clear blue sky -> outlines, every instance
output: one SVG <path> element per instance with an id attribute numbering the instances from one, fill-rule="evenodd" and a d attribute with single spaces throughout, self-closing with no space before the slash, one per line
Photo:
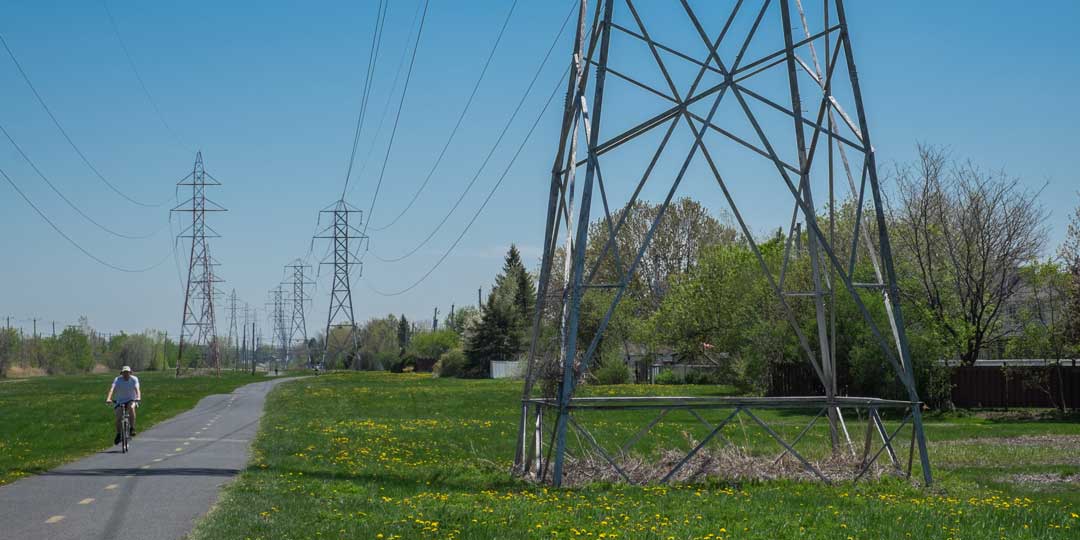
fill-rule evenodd
<path id="1" fill-rule="evenodd" d="M 208 171 L 225 184 L 211 195 L 230 211 L 210 217 L 221 237 L 211 244 L 225 288 L 262 309 L 286 262 L 307 254 L 318 211 L 339 196 L 359 105 L 376 2 L 140 2 L 113 0 L 108 5 L 146 85 L 175 135 L 165 128 L 140 88 L 100 2 L 0 0 L 0 31 L 70 136 L 104 175 L 134 197 L 155 202 L 172 198 L 175 182 L 190 170 L 195 149 L 202 149 Z M 1080 149 L 1080 113 L 1074 103 L 1080 83 L 1080 55 L 1075 39 L 1080 3 L 1064 0 L 1022 5 L 1007 1 L 887 2 L 848 0 L 847 7 L 870 124 L 882 168 L 912 159 L 916 141 L 942 145 L 988 169 L 1003 169 L 1038 190 L 1050 217 L 1050 250 L 1062 240 L 1067 214 L 1080 202 L 1074 158 Z M 392 312 L 430 319 L 432 308 L 475 303 L 477 287 L 488 287 L 510 242 L 517 242 L 531 266 L 539 256 L 550 166 L 558 131 L 560 97 L 546 115 L 495 197 L 457 249 L 430 278 L 407 294 L 383 298 L 371 290 L 398 291 L 423 275 L 462 231 L 535 119 L 567 63 L 571 44 L 568 28 L 503 144 L 460 208 L 428 245 L 398 264 L 375 260 L 397 256 L 425 237 L 459 196 L 521 95 L 571 7 L 571 1 L 521 0 L 463 127 L 427 190 L 398 224 L 372 235 L 363 277 L 353 284 L 357 320 Z M 73 324 L 80 314 L 105 331 L 179 328 L 182 295 L 165 208 L 139 208 L 116 196 L 88 171 L 46 116 L 4 52 L 0 50 L 0 122 L 66 196 L 104 225 L 129 233 L 158 233 L 146 241 L 114 239 L 85 222 L 49 190 L 5 139 L 0 138 L 0 165 L 66 233 L 95 253 L 121 266 L 146 267 L 168 256 L 167 263 L 147 273 L 127 274 L 111 271 L 80 254 L 40 220 L 6 183 L 0 183 L 0 314 L 29 329 L 28 317 Z M 507 1 L 468 2 L 432 0 L 403 112 L 372 223 L 383 226 L 409 202 L 453 126 L 511 3 Z M 348 200 L 366 211 L 371 201 L 401 87 L 392 88 L 419 2 L 395 0 L 391 6 L 358 159 L 364 164 Z M 308 318 L 312 335 L 325 323 L 329 273 L 323 269 Z M 763 207 L 749 212 L 759 232 L 778 226 L 783 219 Z M 672 36 L 686 31 L 683 19 L 672 16 L 650 24 Z M 769 197 L 769 187 L 748 187 L 746 201 Z M 659 0 L 638 0 L 644 11 L 656 14 L 663 6 Z M 387 102 L 390 110 L 377 137 L 376 128 Z M 219 330 L 224 333 L 225 313 L 219 310 Z M 316 243 L 315 260 L 326 247 Z"/>

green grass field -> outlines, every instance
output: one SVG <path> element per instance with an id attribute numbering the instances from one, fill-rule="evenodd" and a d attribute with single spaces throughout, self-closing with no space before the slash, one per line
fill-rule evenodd
<path id="1" fill-rule="evenodd" d="M 114 433 L 112 409 L 103 402 L 114 374 L 44 377 L 16 380 L 0 380 L 0 486 L 24 476 L 44 472 L 68 461 L 110 446 Z M 230 392 L 238 386 L 253 382 L 253 377 L 248 374 L 225 372 L 220 376 L 176 377 L 167 373 L 144 372 L 138 374 L 145 399 L 138 412 L 138 429 L 143 430 L 191 408 L 204 396 Z"/>
<path id="2" fill-rule="evenodd" d="M 930 418 L 927 428 L 936 478 L 935 487 L 922 490 L 894 477 L 856 486 L 787 481 L 728 483 L 716 481 L 680 486 L 602 484 L 559 490 L 512 479 L 508 472 L 512 460 L 519 382 L 433 379 L 429 376 L 349 372 L 283 384 L 270 397 L 249 468 L 225 492 L 220 503 L 192 534 L 194 539 L 415 538 L 504 539 L 526 538 L 757 539 L 796 538 L 842 539 L 969 538 L 1077 538 L 1080 527 L 1080 483 L 1058 481 L 1080 472 L 1080 423 L 1073 420 L 951 415 Z M 642 451 L 686 444 L 686 435 L 702 427 L 689 416 L 661 423 Z M 622 412 L 580 419 L 602 440 L 628 432 L 649 418 Z M 723 434 L 757 452 L 776 452 L 750 425 L 735 422 Z M 713 387 L 624 387 L 590 387 L 590 393 L 716 393 Z M 765 417 L 789 438 L 810 418 L 799 414 L 772 413 Z M 805 445 L 827 451 L 823 433 L 816 433 Z M 1036 483 L 1017 482 L 1016 474 L 1031 474 Z"/>

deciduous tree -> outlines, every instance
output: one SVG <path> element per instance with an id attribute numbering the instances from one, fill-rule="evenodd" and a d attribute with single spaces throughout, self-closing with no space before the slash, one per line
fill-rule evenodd
<path id="1" fill-rule="evenodd" d="M 1045 241 L 1045 213 L 1036 200 L 1036 194 L 1023 188 L 1019 181 L 1002 173 L 987 173 L 970 163 L 951 161 L 941 148 L 918 146 L 919 158 L 915 164 L 899 168 L 897 175 L 897 197 L 890 209 L 893 220 L 892 233 L 899 251 L 915 278 L 903 284 L 902 291 L 908 301 L 927 311 L 953 342 L 957 355 L 964 364 L 972 366 L 984 349 L 1001 346 L 1006 336 L 1001 324 L 1002 307 L 1015 293 L 1020 281 L 1017 269 L 1037 256 Z"/>

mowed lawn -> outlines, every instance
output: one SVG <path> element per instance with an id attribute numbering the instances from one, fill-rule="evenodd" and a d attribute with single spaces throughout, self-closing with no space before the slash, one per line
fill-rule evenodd
<path id="1" fill-rule="evenodd" d="M 23 476 L 44 472 L 73 459 L 110 447 L 115 432 L 112 408 L 103 402 L 115 373 L 98 375 L 54 376 L 26 379 L 0 380 L 0 485 L 12 482 Z M 191 408 L 206 395 L 228 393 L 239 386 L 260 380 L 248 374 L 224 372 L 219 376 L 188 376 L 177 378 L 170 373 L 143 372 L 138 374 L 145 399 L 138 412 L 137 428 L 141 431 Z"/>
<path id="2" fill-rule="evenodd" d="M 932 489 L 921 489 L 891 477 L 856 486 L 787 481 L 727 483 L 717 481 L 677 486 L 600 484 L 561 490 L 510 479 L 520 382 L 435 379 L 422 374 L 350 373 L 310 378 L 280 386 L 270 396 L 250 466 L 225 492 L 220 503 L 192 534 L 195 539 L 414 538 L 503 539 L 527 538 L 756 539 L 797 538 L 919 539 L 1080 538 L 1080 496 L 1077 483 L 1059 480 L 1080 471 L 1076 441 L 1080 439 L 1080 424 L 1069 421 L 1016 420 L 950 416 L 930 420 L 928 428 L 937 481 Z M 581 419 L 602 441 L 650 420 L 620 413 Z M 656 430 L 654 448 L 681 445 L 697 422 L 688 418 L 666 421 Z M 713 393 L 716 387 L 624 387 L 591 387 L 590 393 Z M 775 413 L 767 416 L 789 439 L 809 418 Z M 758 449 L 752 426 L 737 422 L 723 432 L 729 438 Z M 799 445 L 822 445 L 823 435 Z M 1033 482 L 1020 481 L 1018 474 L 1030 474 Z"/>

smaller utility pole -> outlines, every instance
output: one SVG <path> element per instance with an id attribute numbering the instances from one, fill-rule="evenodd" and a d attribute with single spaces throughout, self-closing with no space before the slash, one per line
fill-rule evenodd
<path id="1" fill-rule="evenodd" d="M 438 307 L 434 307 L 433 322 L 433 331 L 437 331 L 438 329 L 438 314 L 439 310 Z"/>
<path id="2" fill-rule="evenodd" d="M 52 321 L 52 336 L 55 340 L 56 336 L 56 322 L 54 321 Z"/>
<path id="3" fill-rule="evenodd" d="M 483 305 L 482 298 L 482 288 L 478 288 L 478 309 L 482 309 Z"/>
<path id="4" fill-rule="evenodd" d="M 38 336 L 37 333 L 37 318 L 33 318 L 32 320 L 33 324 L 33 338 L 36 340 Z"/>
<path id="5" fill-rule="evenodd" d="M 253 321 L 251 324 L 251 337 L 252 341 L 251 364 L 251 375 L 255 376 L 256 362 L 257 352 L 256 331 L 255 327 L 256 323 Z"/>
<path id="6" fill-rule="evenodd" d="M 241 348 L 240 353 L 237 357 L 236 362 L 234 369 L 239 372 L 243 366 L 242 362 L 247 356 L 247 324 L 242 324 Z"/>

